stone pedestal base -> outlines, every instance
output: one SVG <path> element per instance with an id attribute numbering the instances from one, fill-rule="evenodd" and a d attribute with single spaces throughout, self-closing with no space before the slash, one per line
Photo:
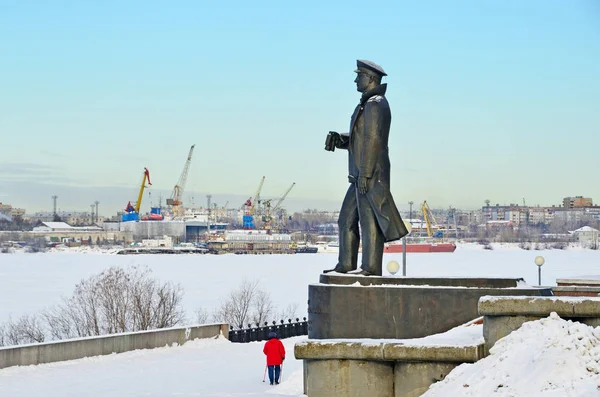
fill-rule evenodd
<path id="1" fill-rule="evenodd" d="M 483 357 L 483 338 L 477 335 L 483 330 L 480 324 L 475 328 L 463 330 L 471 335 L 471 343 L 462 338 L 463 342 L 453 345 L 450 337 L 446 345 L 425 338 L 412 344 L 400 340 L 396 342 L 388 341 L 383 342 L 350 340 L 346 341 L 308 341 L 295 344 L 295 357 L 304 359 L 304 393 L 311 397 L 417 397 L 424 393 L 430 385 L 445 378 L 448 373 L 458 365 L 465 362 L 475 362 Z"/>
<path id="2" fill-rule="evenodd" d="M 394 396 L 393 363 L 372 361 L 350 360 L 304 360 L 305 369 L 306 391 L 310 397 L 330 397 L 334 396 L 355 397 L 387 397 Z"/>
<path id="3" fill-rule="evenodd" d="M 394 373 L 394 397 L 416 397 L 420 396 L 427 391 L 430 386 L 434 383 L 443 380 L 459 363 L 437 362 L 422 362 L 418 363 L 406 362 L 396 362 Z"/>
<path id="4" fill-rule="evenodd" d="M 396 278 L 369 276 L 325 275 L 321 277 L 321 283 L 309 285 L 308 316 L 308 339 L 365 338 L 380 338 L 393 339 L 416 338 L 443 332 L 479 317 L 478 302 L 482 296 L 530 296 L 553 295 L 550 288 L 534 288 L 523 285 L 522 279 L 474 279 Z"/>

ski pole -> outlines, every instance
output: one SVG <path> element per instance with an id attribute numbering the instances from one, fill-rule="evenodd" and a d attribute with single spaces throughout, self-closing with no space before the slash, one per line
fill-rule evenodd
<path id="1" fill-rule="evenodd" d="M 263 378 L 263 382 L 265 382 L 267 369 L 267 366 L 265 366 L 265 369 Z"/>
<path id="2" fill-rule="evenodd" d="M 281 382 L 283 370 L 283 361 L 281 364 L 279 377 L 278 382 Z"/>

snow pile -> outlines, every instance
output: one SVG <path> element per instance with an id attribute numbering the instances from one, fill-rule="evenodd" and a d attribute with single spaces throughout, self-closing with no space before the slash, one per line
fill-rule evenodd
<path id="1" fill-rule="evenodd" d="M 497 342 L 491 350 L 489 356 L 473 364 L 463 364 L 457 367 L 442 381 L 432 385 L 423 396 L 522 396 L 573 397 L 600 396 L 600 327 L 594 328 L 581 323 L 561 319 L 555 312 L 547 318 L 525 323 L 522 327 Z"/>

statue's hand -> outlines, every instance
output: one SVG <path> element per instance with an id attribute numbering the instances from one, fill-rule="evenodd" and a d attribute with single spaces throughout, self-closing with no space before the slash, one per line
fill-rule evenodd
<path id="1" fill-rule="evenodd" d="M 360 194 L 366 194 L 368 190 L 368 178 L 364 176 L 359 176 L 357 182 L 357 184 L 358 190 Z"/>
<path id="2" fill-rule="evenodd" d="M 339 133 L 338 133 L 334 131 L 330 131 L 327 136 L 325 144 L 325 150 L 330 151 L 335 151 L 335 148 L 340 146 L 339 145 L 341 140 Z"/>

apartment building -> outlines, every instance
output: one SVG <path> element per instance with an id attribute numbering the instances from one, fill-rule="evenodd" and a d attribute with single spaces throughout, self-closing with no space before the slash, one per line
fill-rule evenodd
<path id="1" fill-rule="evenodd" d="M 565 197 L 563 200 L 563 207 L 566 208 L 572 209 L 573 208 L 588 207 L 592 207 L 593 206 L 593 202 L 592 198 L 586 198 L 582 196 L 576 196 L 572 197 Z"/>
<path id="2" fill-rule="evenodd" d="M 8 217 L 13 218 L 21 216 L 21 217 L 25 214 L 25 210 L 24 209 L 16 208 L 9 204 L 4 204 L 0 201 L 0 214 L 3 214 Z"/>

